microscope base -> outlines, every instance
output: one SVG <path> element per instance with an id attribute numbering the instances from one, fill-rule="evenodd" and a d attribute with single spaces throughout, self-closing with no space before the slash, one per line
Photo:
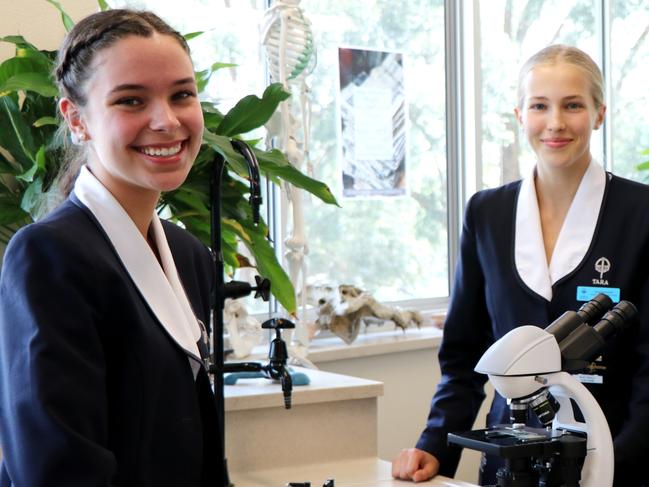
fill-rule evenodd
<path id="1" fill-rule="evenodd" d="M 514 428 L 510 425 L 500 425 L 492 428 L 459 433 L 449 433 L 448 438 L 449 443 L 475 450 L 504 459 L 506 465 L 498 471 L 498 487 L 509 487 L 541 485 L 548 487 L 555 486 L 578 486 L 581 478 L 581 471 L 587 452 L 587 440 L 585 435 L 559 430 L 548 430 L 528 427 Z"/>

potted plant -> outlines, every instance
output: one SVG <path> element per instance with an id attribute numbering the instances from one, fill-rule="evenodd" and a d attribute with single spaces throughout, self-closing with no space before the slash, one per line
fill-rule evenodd
<path id="1" fill-rule="evenodd" d="M 244 139 L 247 133 L 265 124 L 281 102 L 290 96 L 280 84 L 270 84 L 260 98 L 253 95 L 245 96 L 227 113 L 222 113 L 209 101 L 202 102 L 205 125 L 203 144 L 196 161 L 185 183 L 176 190 L 162 195 L 158 209 L 209 245 L 210 235 L 210 165 L 218 152 L 227 163 L 221 186 L 222 248 L 226 266 L 230 271 L 249 262 L 237 252 L 238 242 L 243 242 L 253 256 L 259 273 L 272 281 L 272 294 L 289 313 L 295 313 L 294 288 L 267 239 L 268 227 L 264 222 L 254 226 L 247 199 L 248 185 L 241 180 L 247 178 L 247 171 L 242 156 L 231 147 L 230 138 Z M 63 154 L 62 143 L 58 134 L 59 119 L 56 104 L 57 89 L 51 76 L 56 52 L 40 50 L 21 36 L 7 36 L 0 39 L 15 45 L 15 56 L 0 64 L 0 243 L 6 244 L 16 230 L 34 220 L 40 199 L 51 183 L 62 161 Z M 276 185 L 282 180 L 307 191 L 329 204 L 336 204 L 336 200 L 326 185 L 305 175 L 293 167 L 279 150 L 265 150 L 257 146 L 259 141 L 249 141 L 259 162 L 262 174 Z M 228 64 L 216 63 L 209 69 L 196 73 L 199 91 L 203 91 L 213 71 L 233 66 Z M 60 11 L 65 28 L 70 31 L 74 23 L 55 0 L 45 0 Z M 103 0 L 98 0 L 101 10 L 109 8 Z M 192 33 L 185 36 L 189 40 L 201 33 Z"/>

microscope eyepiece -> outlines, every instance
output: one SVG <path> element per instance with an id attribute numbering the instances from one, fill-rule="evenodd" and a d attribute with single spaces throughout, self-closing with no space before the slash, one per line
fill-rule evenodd
<path id="1" fill-rule="evenodd" d="M 627 301 L 621 301 L 612 309 L 593 327 L 602 337 L 605 340 L 611 336 L 631 325 L 634 321 L 637 315 L 637 308 L 631 303 Z"/>
<path id="2" fill-rule="evenodd" d="M 597 323 L 593 326 L 582 324 L 559 343 L 562 359 L 566 363 L 578 364 L 595 359 L 601 352 L 604 347 L 606 340 L 633 324 L 637 315 L 637 309 L 633 304 L 627 301 L 622 301 L 617 304 Z"/>
<path id="3" fill-rule="evenodd" d="M 613 306 L 613 302 L 609 296 L 603 293 L 600 293 L 591 300 L 583 304 L 577 312 L 577 313 L 582 319 L 584 323 L 593 324 L 599 320 L 604 314 L 608 310 Z"/>
<path id="4" fill-rule="evenodd" d="M 558 343 L 560 343 L 581 325 L 586 324 L 592 325 L 598 321 L 613 304 L 611 299 L 607 294 L 600 293 L 591 300 L 583 304 L 578 311 L 567 311 L 545 328 L 545 330 L 555 336 Z"/>

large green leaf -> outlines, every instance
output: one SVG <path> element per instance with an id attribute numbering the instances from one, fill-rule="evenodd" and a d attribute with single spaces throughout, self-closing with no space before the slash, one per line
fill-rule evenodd
<path id="1" fill-rule="evenodd" d="M 258 161 L 263 172 L 282 179 L 297 187 L 305 190 L 317 197 L 327 204 L 331 204 L 339 206 L 335 197 L 327 185 L 306 175 L 293 167 L 286 160 L 281 152 L 274 149 L 268 152 L 255 151 Z"/>
<path id="2" fill-rule="evenodd" d="M 27 73 L 37 73 L 45 76 L 49 78 L 52 64 L 47 58 L 41 58 L 25 55 L 18 57 L 18 56 L 8 59 L 0 64 L 0 86 L 4 84 L 7 80 L 19 75 Z M 21 50 L 23 54 L 30 52 L 37 52 L 39 51 Z M 51 81 L 50 84 L 54 85 Z"/>
<path id="3" fill-rule="evenodd" d="M 15 100 L 9 96 L 2 96 L 0 99 L 0 146 L 9 151 L 15 160 L 22 166 L 23 170 L 28 169 L 35 162 L 34 157 L 34 145 L 30 127 L 23 119 L 19 108 Z"/>
<path id="4" fill-rule="evenodd" d="M 267 87 L 263 94 L 261 99 L 254 95 L 250 95 L 243 98 L 227 113 L 215 132 L 220 135 L 232 136 L 238 134 L 244 134 L 265 124 L 270 118 L 281 102 L 287 99 L 291 95 L 283 87 L 280 83 L 273 83 Z"/>
<path id="5" fill-rule="evenodd" d="M 232 147 L 229 137 L 214 134 L 207 130 L 205 130 L 203 134 L 203 141 L 207 143 L 217 152 L 222 155 L 229 165 L 240 175 L 245 177 L 248 174 L 247 165 L 242 155 Z"/>
<path id="6" fill-rule="evenodd" d="M 273 294 L 278 301 L 290 314 L 294 315 L 296 311 L 296 307 L 295 290 L 288 276 L 277 260 L 274 250 L 265 236 L 253 231 L 249 229 L 245 229 L 250 237 L 249 240 L 241 239 L 255 258 L 255 264 L 261 276 L 268 278 L 271 282 L 271 289 Z"/>
<path id="7" fill-rule="evenodd" d="M 53 97 L 57 95 L 58 91 L 52 82 L 50 76 L 40 73 L 31 72 L 33 73 L 24 73 L 18 74 L 6 80 L 4 83 L 0 84 L 0 96 L 12 91 L 32 91 L 47 97 Z"/>

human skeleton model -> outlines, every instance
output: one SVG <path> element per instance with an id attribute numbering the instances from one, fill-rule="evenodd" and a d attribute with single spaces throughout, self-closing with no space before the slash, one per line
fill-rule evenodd
<path id="1" fill-rule="evenodd" d="M 302 136 L 302 141 L 298 142 L 299 122 L 293 115 L 294 104 L 290 98 L 280 105 L 281 126 L 278 134 L 269 134 L 278 137 L 278 145 L 292 165 L 301 171 L 306 163 L 308 173 L 312 171 L 309 159 L 310 105 L 308 97 L 309 91 L 305 79 L 315 66 L 315 54 L 310 23 L 304 16 L 302 10 L 299 6 L 301 0 L 276 0 L 265 13 L 262 31 L 262 41 L 265 49 L 271 80 L 282 83 L 287 91 L 299 90 L 299 96 Z M 300 189 L 285 184 L 286 196 L 292 210 L 292 228 L 284 241 L 290 277 L 296 289 L 306 289 L 306 266 L 305 257 L 308 253 L 308 245 L 306 237 Z M 293 341 L 306 348 L 310 342 L 305 327 L 299 324 L 305 320 L 299 319 Z M 283 205 L 282 221 L 287 221 L 287 205 Z M 306 303 L 303 298 L 299 308 L 304 311 Z M 305 297 L 305 291 L 298 294 Z"/>

